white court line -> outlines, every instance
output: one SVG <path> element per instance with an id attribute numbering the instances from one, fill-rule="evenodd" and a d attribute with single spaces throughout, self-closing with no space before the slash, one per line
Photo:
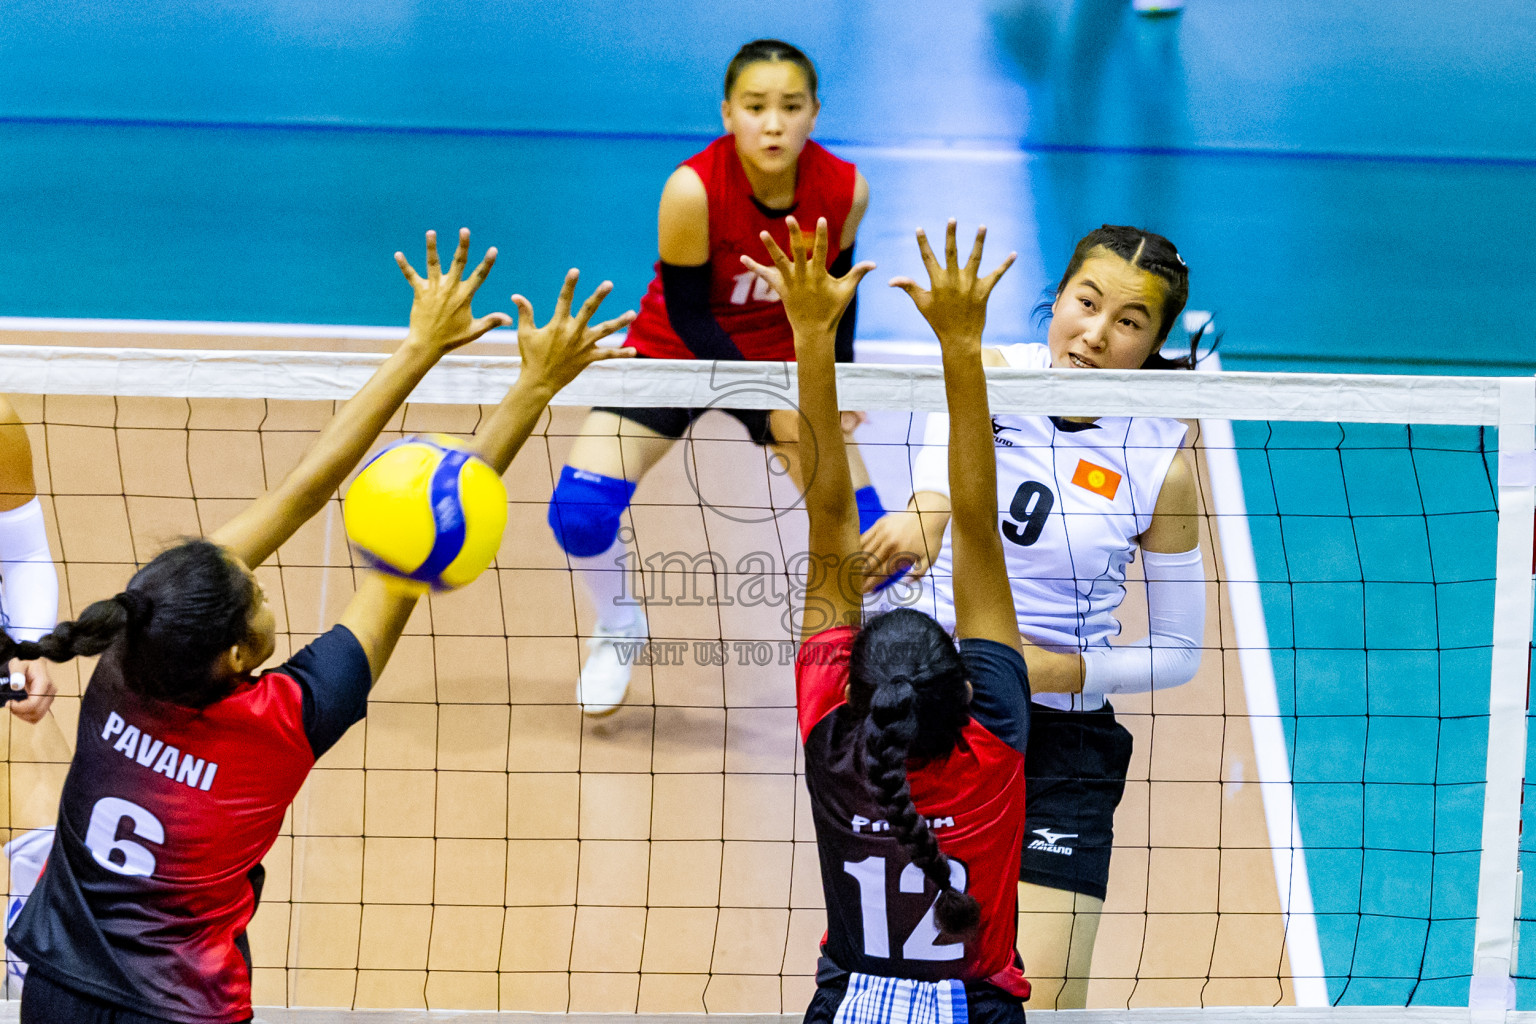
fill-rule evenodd
<path id="1" fill-rule="evenodd" d="M 1302 836 L 1294 804 L 1288 751 L 1280 716 L 1275 678 L 1246 506 L 1231 423 L 1226 420 L 1200 420 L 1225 571 L 1225 585 L 1231 605 L 1245 695 L 1296 1001 L 1299 1006 L 1326 1006 L 1330 1005 Z M 1199 364 L 1202 372 L 1220 372 L 1220 359 L 1214 352 Z"/>

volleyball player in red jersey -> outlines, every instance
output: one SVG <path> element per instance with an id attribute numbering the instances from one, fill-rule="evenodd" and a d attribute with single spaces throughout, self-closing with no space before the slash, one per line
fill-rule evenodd
<path id="1" fill-rule="evenodd" d="M 787 245 L 786 215 L 811 224 L 824 217 L 831 228 L 826 260 L 837 277 L 851 268 L 856 232 L 868 201 L 868 185 L 855 167 L 809 139 L 819 110 L 815 67 L 799 49 L 777 40 L 758 40 L 743 46 L 727 67 L 722 117 L 727 134 L 682 164 L 665 183 L 659 211 L 659 262 L 627 341 L 641 357 L 668 359 L 794 360 L 793 335 L 776 292 L 739 262 L 743 254 L 767 261 L 761 232 Z M 626 545 L 620 537 L 621 520 L 639 482 L 705 410 L 669 408 L 595 408 L 587 418 L 556 484 L 549 508 L 549 525 L 593 602 L 596 618 L 576 696 L 589 715 L 612 713 L 624 700 L 631 664 L 618 654 L 617 642 L 646 637 L 646 620 L 625 586 Z M 772 448 L 798 486 L 805 486 L 797 452 L 798 416 L 790 410 L 726 410 L 743 424 L 754 443 Z M 864 527 L 871 525 L 884 513 L 855 448 L 849 450 Z M 854 312 L 850 307 L 836 336 L 839 361 L 852 361 Z"/>
<path id="2" fill-rule="evenodd" d="M 812 247 L 791 222 L 791 258 L 765 240 L 774 267 L 742 260 L 780 293 L 794 331 L 801 410 L 825 460 L 815 468 L 806 496 L 811 560 L 796 668 L 797 708 L 829 922 L 807 1022 L 848 1024 L 947 1024 L 1021 1021 L 1029 987 L 1016 951 L 1017 863 L 1024 837 L 1023 773 L 1032 679 L 1024 658 L 1036 650 L 1021 641 L 995 519 L 995 465 L 980 345 L 987 298 L 1014 256 L 985 277 L 979 275 L 984 231 L 979 231 L 968 263 L 958 264 L 954 221 L 948 227 L 947 264 L 940 266 L 920 231 L 918 238 L 932 287 L 897 278 L 940 338 L 951 423 L 949 475 L 953 491 L 956 574 L 969 582 L 956 593 L 958 646 L 931 616 L 901 608 L 863 622 L 862 578 L 877 562 L 860 549 L 860 529 L 841 443 L 832 348 L 839 317 L 870 264 L 860 264 L 841 280 L 824 270 L 828 227 L 821 221 Z M 1064 673 L 1043 672 L 1035 686 L 1071 686 Z"/>
<path id="3" fill-rule="evenodd" d="M 91 605 L 35 643 L 0 634 L 0 656 L 55 660 L 102 654 L 81 701 L 76 750 L 64 786 L 54 844 L 42 876 L 6 941 L 30 966 L 20 1011 L 23 1024 L 223 1024 L 252 1018 L 250 956 L 244 933 L 261 893 L 263 857 L 277 837 L 286 809 L 316 760 L 366 713 L 367 699 L 418 599 L 418 589 L 366 571 L 339 624 L 274 670 L 254 673 L 275 651 L 274 616 L 252 571 L 325 505 L 420 379 L 447 352 L 509 321 L 505 313 L 473 318 L 469 303 L 494 261 L 494 249 L 465 281 L 468 232 L 463 230 L 449 272 L 441 273 L 433 234 L 428 234 L 426 279 L 395 254 L 415 293 L 407 340 L 328 424 L 296 469 L 207 539 L 188 540 L 159 555 L 134 575 L 123 592 Z M 595 349 L 596 341 L 627 324 L 629 315 L 589 327 L 587 322 L 611 286 L 600 286 L 574 318 L 569 313 L 577 273 L 566 277 L 553 321 L 537 330 L 527 300 L 515 295 L 523 367 L 517 381 L 473 444 L 481 457 L 503 472 L 554 394 L 592 360 L 631 352 Z"/>

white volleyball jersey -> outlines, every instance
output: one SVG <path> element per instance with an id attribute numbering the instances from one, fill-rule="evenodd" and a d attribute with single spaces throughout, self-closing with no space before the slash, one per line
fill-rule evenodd
<path id="1" fill-rule="evenodd" d="M 1021 634 L 1044 645 L 1075 650 L 1107 645 L 1121 628 L 1114 614 L 1124 599 L 1126 570 L 1138 546 L 1137 538 L 1148 528 L 1167 473 L 1187 431 L 1185 425 L 1173 419 L 1104 417 L 1090 423 L 1075 423 L 1044 416 L 993 415 L 1001 534 Z M 954 625 L 952 542 L 947 531 L 941 551 L 927 577 L 930 582 L 917 608 L 929 612 L 949 629 Z M 1046 345 L 1020 344 L 999 349 L 1012 367 L 1044 369 L 1051 365 Z M 1103 705 L 1102 695 L 1034 694 L 1036 703 L 1066 710 L 1093 710 Z M 948 435 L 927 438 L 945 444 Z M 938 424 L 947 432 L 947 417 Z"/>

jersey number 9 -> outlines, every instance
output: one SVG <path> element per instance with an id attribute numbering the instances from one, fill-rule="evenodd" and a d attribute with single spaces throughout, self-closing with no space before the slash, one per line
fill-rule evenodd
<path id="1" fill-rule="evenodd" d="M 1024 481 L 1017 489 L 1010 503 L 1009 515 L 1013 521 L 1003 523 L 1001 529 L 1005 539 L 1020 546 L 1032 546 L 1038 539 L 1054 506 L 1055 496 L 1049 487 L 1037 481 Z"/>

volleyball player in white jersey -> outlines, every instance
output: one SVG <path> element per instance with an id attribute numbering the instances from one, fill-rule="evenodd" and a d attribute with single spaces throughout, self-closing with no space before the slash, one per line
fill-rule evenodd
<path id="1" fill-rule="evenodd" d="M 1020 872 L 1021 950 L 1035 988 L 1032 1008 L 1082 1007 L 1108 878 L 1114 811 L 1122 796 L 1132 747 L 1130 733 L 1115 720 L 1108 696 L 1183 685 L 1198 668 L 1205 617 L 1205 586 L 1196 528 L 1196 485 L 1181 423 L 1169 419 L 1112 417 L 1092 419 L 994 415 L 1000 522 L 1021 632 L 1081 676 L 1080 694 L 1036 693 L 1026 768 L 1027 837 Z M 1028 368 L 1172 368 L 1192 363 L 1163 358 L 1159 352 L 1188 295 L 1188 269 L 1169 240 L 1131 227 L 1105 226 L 1080 240 L 1049 308 L 1048 345 L 1022 344 L 986 351 L 988 365 Z M 929 553 L 937 554 L 920 608 L 944 623 L 954 623 L 953 585 L 948 537 L 947 417 L 929 416 L 924 447 L 914 465 L 914 493 L 906 515 L 888 516 L 864 535 L 864 547 L 890 565 L 912 562 L 914 577 L 925 570 Z M 1112 647 L 1128 565 L 1139 549 L 1147 582 L 1150 636 L 1146 644 Z"/>
<path id="2" fill-rule="evenodd" d="M 59 593 L 58 577 L 49 547 L 42 507 L 36 491 L 33 469 L 33 454 L 27 432 L 8 397 L 0 395 L 0 613 L 5 630 L 18 639 L 34 640 L 51 631 L 57 621 Z M 12 660 L 8 671 L 0 671 L 0 700 L 4 700 L 12 714 L 31 723 L 40 722 L 50 708 L 56 689 L 44 662 Z"/>
<path id="3" fill-rule="evenodd" d="M 0 624 L 0 628 L 21 639 L 34 640 L 50 632 L 57 622 L 59 595 L 58 575 L 50 550 L 41 502 L 36 493 L 32 449 L 26 429 L 8 396 L 0 395 Z M 43 721 L 57 693 L 45 661 L 12 659 L 8 666 L 0 662 L 0 699 L 17 719 L 34 724 Z M 52 840 L 52 826 L 16 835 L 4 847 L 10 863 L 10 893 L 5 903 L 5 921 L 13 922 L 33 885 Z M 16 998 L 26 974 L 26 964 L 14 956 L 5 957 L 4 974 L 11 998 Z"/>

